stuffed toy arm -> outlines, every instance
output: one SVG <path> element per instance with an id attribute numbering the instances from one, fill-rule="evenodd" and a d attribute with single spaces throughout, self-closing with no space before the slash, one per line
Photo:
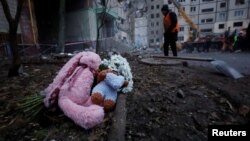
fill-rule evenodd
<path id="1" fill-rule="evenodd" d="M 125 78 L 123 76 L 119 76 L 113 73 L 107 73 L 106 77 L 104 81 L 111 87 L 116 90 L 118 90 L 123 86 L 125 82 Z"/>

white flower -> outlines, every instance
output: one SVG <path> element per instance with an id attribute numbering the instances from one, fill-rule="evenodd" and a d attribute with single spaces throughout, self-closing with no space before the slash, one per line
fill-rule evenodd
<path id="1" fill-rule="evenodd" d="M 109 68 L 118 72 L 118 74 L 124 76 L 125 78 L 125 80 L 129 81 L 129 83 L 127 87 L 125 87 L 121 90 L 123 93 L 127 93 L 132 91 L 133 87 L 133 77 L 132 75 L 130 66 L 126 59 L 127 58 L 125 58 L 120 55 L 115 55 L 117 54 L 113 55 L 112 55 L 109 60 L 105 59 L 102 61 L 102 65 L 103 64 Z"/>

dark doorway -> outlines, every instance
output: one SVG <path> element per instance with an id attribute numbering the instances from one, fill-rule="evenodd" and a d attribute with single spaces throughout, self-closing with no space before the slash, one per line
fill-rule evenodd
<path id="1" fill-rule="evenodd" d="M 57 43 L 58 37 L 58 30 L 59 12 L 59 4 L 60 0 L 35 0 L 34 2 L 34 6 L 37 23 L 38 32 L 39 38 L 39 43 L 43 44 L 44 43 Z"/>

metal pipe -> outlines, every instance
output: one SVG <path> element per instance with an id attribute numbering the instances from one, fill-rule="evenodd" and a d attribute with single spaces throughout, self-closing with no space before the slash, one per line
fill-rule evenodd
<path id="1" fill-rule="evenodd" d="M 207 58 L 193 57 L 177 57 L 163 56 L 151 56 L 154 58 L 161 58 L 170 59 L 185 60 L 201 61 L 203 61 L 210 62 L 215 60 L 212 58 Z"/>

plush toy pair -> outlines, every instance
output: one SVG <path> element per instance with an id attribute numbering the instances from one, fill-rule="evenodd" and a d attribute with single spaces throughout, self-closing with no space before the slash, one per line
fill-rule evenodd
<path id="1" fill-rule="evenodd" d="M 92 86 L 98 69 L 100 66 L 102 61 L 99 55 L 93 52 L 80 52 L 71 58 L 61 69 L 56 76 L 51 84 L 41 93 L 45 95 L 44 103 L 46 107 L 50 107 L 57 104 L 67 117 L 71 119 L 78 125 L 86 129 L 89 129 L 102 122 L 104 118 L 104 111 L 110 111 L 114 109 L 117 97 L 117 91 L 122 87 L 128 85 L 128 81 L 125 80 L 123 76 L 117 75 L 113 70 L 107 69 L 98 73 L 98 84 L 94 88 L 90 96 Z"/>
<path id="2" fill-rule="evenodd" d="M 103 106 L 105 111 L 108 112 L 114 110 L 116 104 L 117 94 L 120 89 L 127 86 L 128 85 L 128 81 L 123 77 L 124 76 L 118 75 L 118 73 L 110 69 L 107 69 L 100 71 L 97 76 L 97 82 L 98 84 L 93 88 L 91 96 L 92 103 L 102 106 Z"/>

